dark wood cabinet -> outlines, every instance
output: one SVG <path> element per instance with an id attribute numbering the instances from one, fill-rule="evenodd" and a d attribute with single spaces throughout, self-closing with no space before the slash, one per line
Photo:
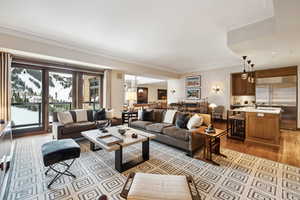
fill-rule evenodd
<path id="1" fill-rule="evenodd" d="M 231 85 L 232 95 L 235 96 L 254 96 L 255 94 L 255 84 L 251 83 L 249 83 L 247 79 L 245 80 L 241 79 L 241 73 L 233 73 L 235 74 L 231 74 Z"/>
<path id="2" fill-rule="evenodd" d="M 266 144 L 275 147 L 279 147 L 280 141 L 280 116 L 279 114 L 275 114 L 257 113 L 253 112 L 251 113 L 246 113 L 246 141 L 248 141 L 257 143 Z"/>

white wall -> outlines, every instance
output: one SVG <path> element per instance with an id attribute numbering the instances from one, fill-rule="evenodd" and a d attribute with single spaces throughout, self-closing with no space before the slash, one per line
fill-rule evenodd
<path id="1" fill-rule="evenodd" d="M 148 88 L 148 103 L 154 102 L 158 102 L 159 101 L 158 98 L 158 89 L 167 89 L 167 82 L 163 83 L 159 83 L 149 84 L 139 84 L 138 87 L 144 87 Z"/>
<path id="2" fill-rule="evenodd" d="M 168 80 L 168 104 L 172 103 L 176 103 L 180 101 L 184 100 L 185 90 L 185 83 L 183 78 L 179 79 L 174 79 Z M 172 92 L 175 91 L 174 93 Z"/>
<path id="3" fill-rule="evenodd" d="M 121 118 L 122 110 L 123 110 L 124 98 L 124 73 L 121 71 L 112 70 L 111 75 L 111 108 L 114 109 L 114 117 L 116 117 Z"/>
<path id="4" fill-rule="evenodd" d="M 208 98 L 209 103 L 214 103 L 218 105 L 224 105 L 227 110 L 230 106 L 230 74 L 234 72 L 238 72 L 240 69 L 240 67 L 229 67 L 221 69 L 199 72 L 190 73 L 185 75 L 179 79 L 173 79 L 168 81 L 168 103 L 171 103 L 181 101 L 185 99 L 185 77 L 192 75 L 201 75 L 201 98 Z M 218 94 L 214 93 L 212 89 L 215 86 L 219 86 L 221 90 Z M 172 89 L 175 89 L 176 91 L 174 94 L 170 94 Z"/>

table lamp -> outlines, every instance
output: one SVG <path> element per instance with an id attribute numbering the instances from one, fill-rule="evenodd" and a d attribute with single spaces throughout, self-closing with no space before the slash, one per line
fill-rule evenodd
<path id="1" fill-rule="evenodd" d="M 137 102 L 137 95 L 136 91 L 127 91 L 126 94 L 126 99 L 129 103 L 129 106 L 130 110 L 133 109 L 133 105 L 136 100 Z"/>

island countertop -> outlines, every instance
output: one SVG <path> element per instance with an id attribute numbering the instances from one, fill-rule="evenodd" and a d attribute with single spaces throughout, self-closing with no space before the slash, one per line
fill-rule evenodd
<path id="1" fill-rule="evenodd" d="M 276 114 L 280 114 L 281 112 L 281 108 L 275 107 L 256 107 L 258 108 L 252 107 L 241 107 L 243 108 L 238 108 L 232 109 L 232 111 L 243 112 L 250 112 L 261 113 Z"/>

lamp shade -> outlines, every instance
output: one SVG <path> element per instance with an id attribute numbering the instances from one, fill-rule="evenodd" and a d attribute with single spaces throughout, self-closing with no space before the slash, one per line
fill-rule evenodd
<path id="1" fill-rule="evenodd" d="M 129 101 L 136 101 L 137 99 L 137 93 L 134 91 L 127 91 L 126 94 L 126 100 Z"/>
<path id="2" fill-rule="evenodd" d="M 210 106 L 209 107 L 213 109 L 217 107 L 217 105 L 213 103 L 212 103 L 208 105 Z"/>

